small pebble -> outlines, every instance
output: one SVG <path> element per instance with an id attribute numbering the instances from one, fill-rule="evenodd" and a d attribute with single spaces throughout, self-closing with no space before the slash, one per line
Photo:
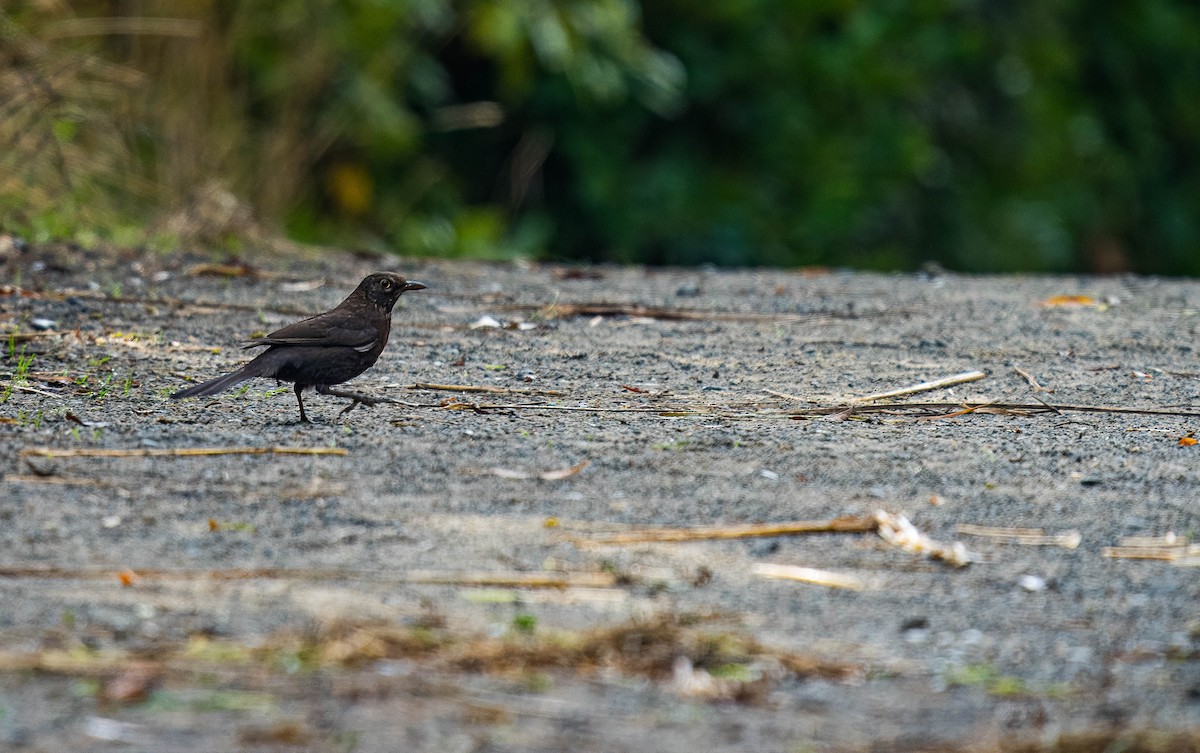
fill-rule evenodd
<path id="1" fill-rule="evenodd" d="M 35 318 L 30 320 L 30 326 L 34 329 L 40 331 L 50 330 L 56 328 L 57 322 L 53 320 L 45 318 Z"/>
<path id="2" fill-rule="evenodd" d="M 1021 588 L 1030 592 L 1038 592 L 1046 589 L 1047 585 L 1045 580 L 1039 576 L 1031 575 L 1022 575 L 1018 582 Z"/>
<path id="3" fill-rule="evenodd" d="M 93 739 L 111 742 L 127 742 L 131 739 L 136 726 L 131 724 L 108 718 L 92 716 L 87 718 L 84 724 L 84 734 Z"/>

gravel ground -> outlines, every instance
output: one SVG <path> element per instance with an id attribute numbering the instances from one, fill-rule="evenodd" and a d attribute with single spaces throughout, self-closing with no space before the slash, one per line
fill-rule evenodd
<path id="1" fill-rule="evenodd" d="M 346 256 L 255 259 L 251 269 L 204 267 L 205 259 L 1 245 L 0 326 L 30 336 L 5 343 L 0 411 L 4 479 L 0 488 L 0 747 L 51 750 L 641 751 L 750 750 L 1200 750 L 1200 571 L 1177 560 L 1104 557 L 1127 537 L 1193 537 L 1200 524 L 1200 448 L 1180 441 L 1200 427 L 1200 282 L 1141 278 L 1001 277 L 507 265 Z M 307 396 L 311 425 L 299 425 L 293 394 L 264 379 L 212 399 L 168 400 L 179 386 L 233 369 L 249 356 L 237 343 L 334 305 L 373 269 L 393 269 L 430 287 L 402 298 L 387 351 L 351 388 L 401 401 L 339 415 L 343 400 Z M 872 515 L 878 510 L 904 515 L 936 542 L 962 542 L 976 561 L 960 568 L 891 546 L 873 532 L 831 533 L 678 543 L 598 543 L 585 538 L 647 526 L 729 526 Z M 987 378 L 897 401 L 1041 403 L 1152 409 L 1162 414 L 1061 412 L 814 415 L 853 398 L 976 369 Z M 764 578 L 753 571 L 760 564 L 799 565 L 856 577 L 857 590 Z M 1042 529 L 1050 535 L 1078 533 L 1078 547 L 963 534 L 961 525 Z M 293 448 L 319 454 L 172 454 L 182 449 Z M 45 456 L 38 449 L 132 451 L 122 456 Z M 417 384 L 487 386 L 495 392 L 453 392 Z M 1062 295 L 1088 296 L 1085 305 L 1040 305 Z M 531 577 L 564 580 L 560 588 L 521 587 Z"/>

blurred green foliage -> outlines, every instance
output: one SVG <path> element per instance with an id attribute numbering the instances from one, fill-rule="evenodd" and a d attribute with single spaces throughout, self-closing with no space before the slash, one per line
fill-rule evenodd
<path id="1" fill-rule="evenodd" d="M 84 0 L 70 4 L 16 0 L 0 11 L 0 227 L 41 237 L 129 241 L 142 231 L 232 245 L 255 216 L 298 240 L 477 258 L 519 255 L 660 263 L 813 264 L 909 269 L 929 260 L 961 270 L 1200 272 L 1200 5 L 1182 0 L 998 2 L 994 0 L 709 0 L 281 0 L 248 4 L 227 0 Z"/>

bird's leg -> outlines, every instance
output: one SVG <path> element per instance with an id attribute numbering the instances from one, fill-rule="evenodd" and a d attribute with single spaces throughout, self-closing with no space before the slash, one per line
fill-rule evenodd
<path id="1" fill-rule="evenodd" d="M 305 386 L 297 381 L 294 388 L 298 403 L 300 415 L 300 420 L 303 424 L 309 422 L 305 412 L 301 395 L 301 394 Z"/>
<path id="2" fill-rule="evenodd" d="M 396 402 L 388 398 L 367 396 L 359 393 L 334 389 L 326 385 L 317 385 L 315 389 L 320 394 L 350 399 L 352 402 L 339 413 L 339 416 L 343 415 L 361 404 L 368 407 L 372 407 L 380 403 Z"/>

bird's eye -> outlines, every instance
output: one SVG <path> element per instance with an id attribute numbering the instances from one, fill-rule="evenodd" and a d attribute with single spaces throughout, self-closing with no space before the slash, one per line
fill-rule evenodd
<path id="1" fill-rule="evenodd" d="M 390 291 L 393 287 L 393 282 L 389 279 L 385 279 L 381 281 L 381 288 L 385 291 Z"/>

